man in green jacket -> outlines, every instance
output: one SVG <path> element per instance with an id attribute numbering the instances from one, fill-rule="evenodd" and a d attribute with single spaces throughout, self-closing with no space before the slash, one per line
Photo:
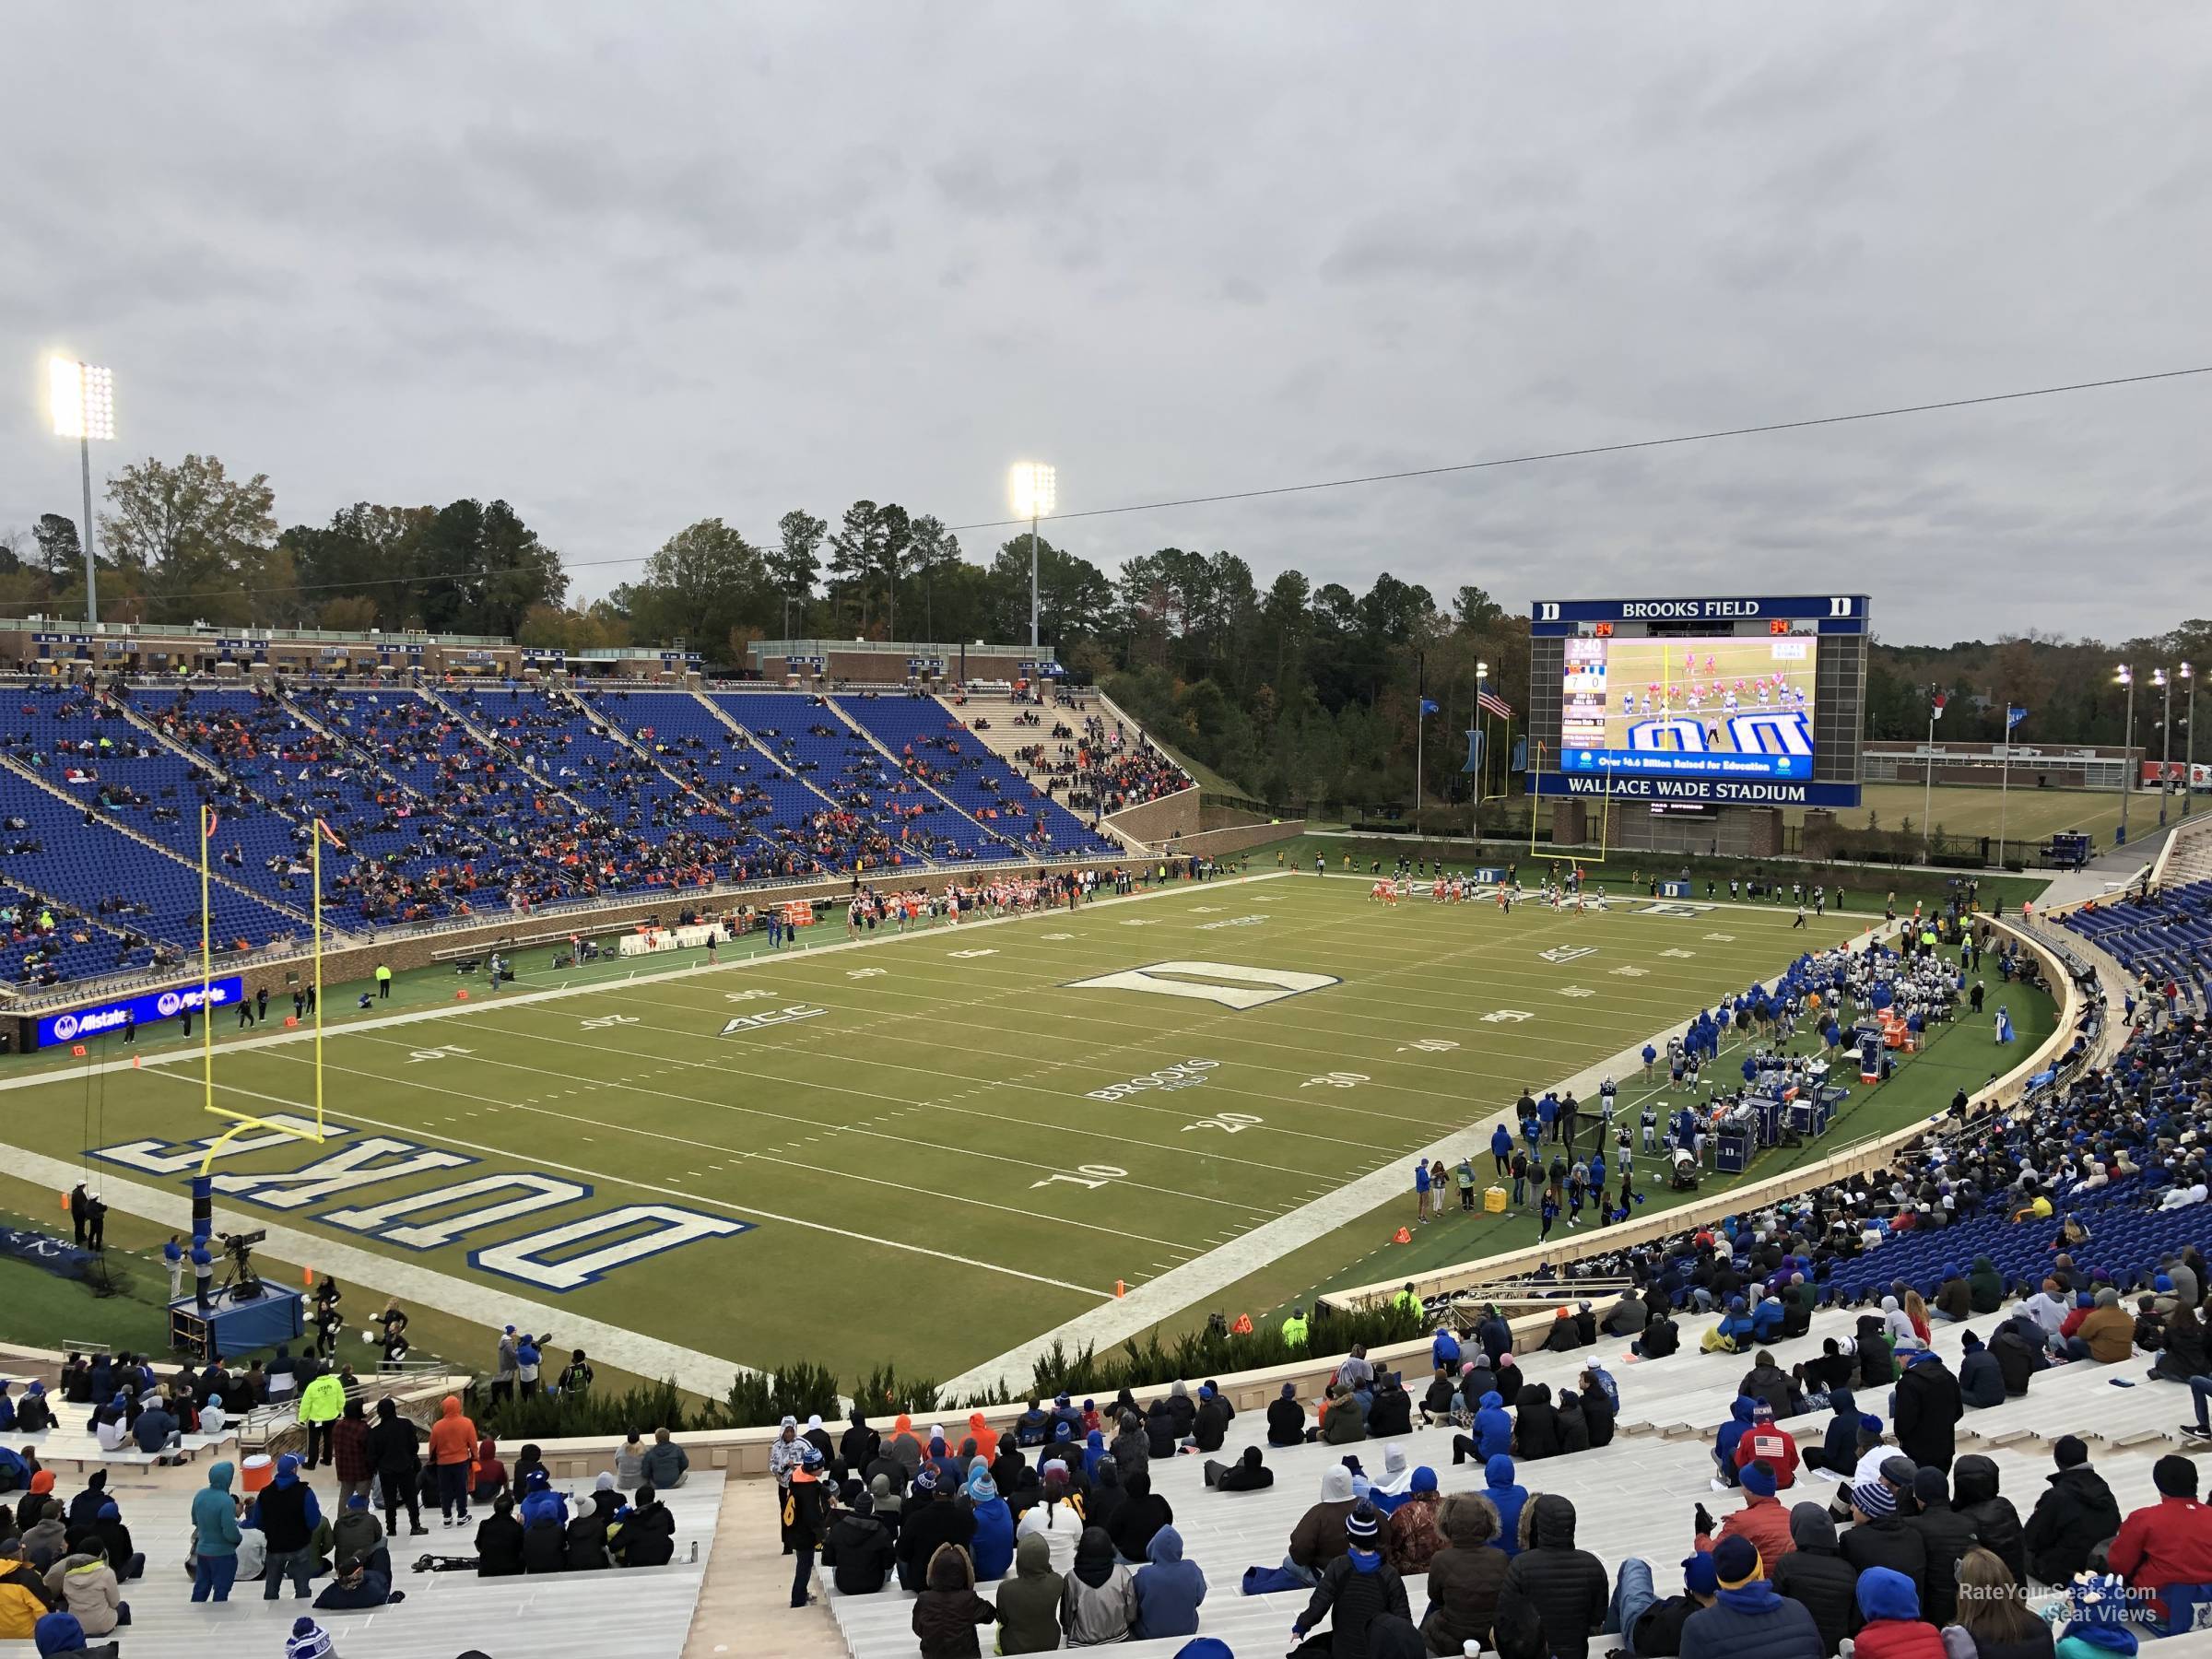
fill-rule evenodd
<path id="1" fill-rule="evenodd" d="M 336 1374 L 326 1372 L 310 1382 L 300 1395 L 298 1409 L 299 1419 L 307 1429 L 307 1444 L 303 1465 L 311 1470 L 317 1466 L 318 1444 L 324 1456 L 332 1456 L 335 1424 L 345 1409 L 344 1385 Z"/>

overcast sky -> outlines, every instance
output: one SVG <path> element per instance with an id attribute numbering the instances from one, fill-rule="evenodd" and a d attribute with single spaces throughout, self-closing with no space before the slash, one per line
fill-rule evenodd
<path id="1" fill-rule="evenodd" d="M 19 394 L 0 400 L 0 529 L 79 508 L 76 458 L 42 428 L 42 356 L 54 347 L 115 367 L 121 441 L 95 462 L 199 451 L 273 479 L 282 522 L 320 521 L 343 503 L 504 496 L 571 562 L 581 594 L 602 593 L 681 524 L 718 514 L 761 540 L 794 505 L 833 520 L 858 495 L 965 524 L 1003 517 L 1006 463 L 1033 454 L 1060 465 L 1062 506 L 1078 510 L 2212 364 L 2212 13 L 2198 4 L 1351 6 L 457 4 L 103 6 L 11 4 L 0 326 Z M 1240 553 L 1264 583 L 1287 564 L 1360 590 L 1383 568 L 1438 594 L 1473 581 L 1517 609 L 1538 596 L 1870 591 L 1882 636 L 1914 642 L 2032 629 L 2118 637 L 2208 611 L 2212 376 L 1886 422 L 1064 524 L 1052 535 L 1105 566 L 1165 545 Z M 981 557 L 1005 532 L 962 535 Z"/>

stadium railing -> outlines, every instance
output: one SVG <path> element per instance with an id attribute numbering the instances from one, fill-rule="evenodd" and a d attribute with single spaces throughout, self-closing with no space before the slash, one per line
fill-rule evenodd
<path id="1" fill-rule="evenodd" d="M 1885 1166 L 1894 1153 L 1928 1131 L 1928 1119 L 1847 1144 L 1818 1161 L 1748 1185 L 1734 1185 L 1709 1197 L 1576 1237 L 1327 1293 L 1322 1300 L 1335 1309 L 1348 1310 L 1397 1295 L 1409 1277 L 1417 1293 L 1426 1299 L 1488 1283 L 1525 1277 L 1547 1263 L 1556 1268 L 1567 1263 L 1658 1240 Z M 1970 1109 L 1985 1110 L 2027 1098 L 2030 1079 L 2048 1069 L 2073 1041 L 2077 1022 L 2087 1011 L 2087 997 L 2046 942 L 2010 923 L 1992 919 L 1992 924 L 2037 953 L 2060 997 L 2052 1034 L 1995 1081 L 1970 1097 Z"/>

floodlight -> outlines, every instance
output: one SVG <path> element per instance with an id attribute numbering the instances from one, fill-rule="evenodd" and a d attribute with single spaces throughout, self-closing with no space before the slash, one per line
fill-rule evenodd
<path id="1" fill-rule="evenodd" d="M 1018 518 L 1036 519 L 1051 515 L 1056 507 L 1056 468 L 1051 464 L 1025 462 L 1016 464 L 1009 469 L 1009 489 L 1012 513 Z"/>
<path id="2" fill-rule="evenodd" d="M 112 371 L 57 357 L 50 359 L 49 377 L 53 429 L 57 436 L 85 440 L 113 441 L 114 436 Z"/>

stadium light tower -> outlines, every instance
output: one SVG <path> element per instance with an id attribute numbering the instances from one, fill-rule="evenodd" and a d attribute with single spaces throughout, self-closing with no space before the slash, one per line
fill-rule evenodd
<path id="1" fill-rule="evenodd" d="M 2161 829 L 2166 825 L 2168 814 L 2168 782 L 2171 766 L 2171 678 L 2163 667 L 2154 669 L 2152 683 L 2162 690 L 2162 705 L 2160 724 L 2163 735 L 2159 796 L 2159 824 Z"/>
<path id="2" fill-rule="evenodd" d="M 1017 518 L 1026 517 L 1030 521 L 1031 597 L 1030 616 L 1030 644 L 1034 652 L 1040 645 L 1039 554 L 1038 522 L 1041 516 L 1051 516 L 1056 508 L 1056 467 L 1050 464 L 1027 462 L 1015 464 L 1009 470 L 1009 488 L 1012 510 Z"/>
<path id="3" fill-rule="evenodd" d="M 2128 810 L 2132 790 L 2134 765 L 2132 759 L 2135 695 L 2135 677 L 2129 665 L 2123 663 L 2117 667 L 2117 682 L 2126 688 L 2127 694 L 2122 797 L 2118 833 L 2119 844 L 2124 845 L 2127 832 Z"/>
<path id="4" fill-rule="evenodd" d="M 2185 660 L 2178 665 L 2177 673 L 2186 686 L 2184 724 L 2186 730 L 2184 769 L 2184 796 L 2182 817 L 2185 819 L 2193 812 L 2194 777 L 2194 672 L 2190 663 Z"/>
<path id="5" fill-rule="evenodd" d="M 96 567 L 88 443 L 93 440 L 114 440 L 112 371 L 56 356 L 48 362 L 52 419 L 55 435 L 79 440 L 84 508 L 83 548 L 87 588 L 86 613 L 88 625 L 97 628 Z"/>

